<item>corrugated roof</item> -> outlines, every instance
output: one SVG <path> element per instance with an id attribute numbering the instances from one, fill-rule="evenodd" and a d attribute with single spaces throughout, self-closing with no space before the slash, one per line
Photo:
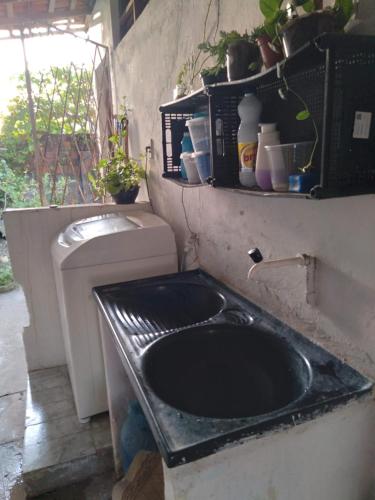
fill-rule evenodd
<path id="1" fill-rule="evenodd" d="M 21 30 L 27 36 L 26 27 L 30 30 L 29 35 L 32 34 L 31 30 L 36 30 L 39 28 L 47 28 L 52 26 L 69 27 L 69 29 L 74 29 L 76 25 L 83 29 L 88 25 L 89 18 L 93 8 L 94 0 L 0 0 L 0 30 L 11 30 L 10 35 L 17 36 L 17 30 Z"/>

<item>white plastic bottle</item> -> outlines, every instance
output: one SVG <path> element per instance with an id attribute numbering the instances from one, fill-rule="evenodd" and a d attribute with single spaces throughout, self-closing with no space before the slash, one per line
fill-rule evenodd
<path id="1" fill-rule="evenodd" d="M 237 137 L 238 141 L 238 152 L 240 167 L 240 171 L 239 175 L 241 184 L 248 187 L 252 187 L 256 185 L 255 172 L 256 159 L 258 142 L 258 125 L 262 109 L 262 105 L 258 98 L 252 93 L 246 93 L 238 106 L 238 113 L 241 119 Z"/>
<path id="2" fill-rule="evenodd" d="M 261 131 L 258 135 L 258 148 L 257 153 L 255 175 L 257 183 L 262 190 L 268 191 L 272 190 L 272 186 L 270 166 L 269 158 L 264 146 L 271 145 L 276 145 L 280 144 L 280 136 L 279 131 L 276 130 L 276 123 L 269 123 L 265 124 L 259 124 Z"/>

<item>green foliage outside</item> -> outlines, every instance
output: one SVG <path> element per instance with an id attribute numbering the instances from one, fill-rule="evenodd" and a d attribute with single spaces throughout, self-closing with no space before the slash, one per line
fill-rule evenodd
<path id="1" fill-rule="evenodd" d="M 14 281 L 12 270 L 10 265 L 8 264 L 0 264 L 0 287 L 3 287 L 12 284 Z"/>
<path id="2" fill-rule="evenodd" d="M 18 169 L 11 169 L 7 164 L 5 160 L 0 159 L 0 216 L 3 209 L 7 207 L 18 208 L 27 208 L 40 206 L 40 201 L 38 187 L 36 182 L 29 174 Z M 57 204 L 63 200 L 65 188 L 65 179 L 58 179 L 56 186 L 56 196 Z M 47 197 L 50 195 L 51 178 L 51 174 L 45 174 L 42 180 Z"/>
<path id="3" fill-rule="evenodd" d="M 95 110 L 93 101 L 91 83 L 92 73 L 84 69 L 75 72 L 69 67 L 58 68 L 53 66 L 48 72 L 31 75 L 35 112 L 36 126 L 39 137 L 46 133 L 59 134 L 90 133 L 90 125 L 95 119 Z M 24 170 L 29 165 L 34 148 L 32 142 L 31 127 L 25 78 L 23 74 L 18 76 L 16 81 L 17 95 L 9 101 L 7 114 L 2 117 L 2 126 L 0 134 L 0 141 L 1 147 L 7 149 L 1 154 L 11 168 L 20 168 Z M 51 101 L 53 101 L 53 106 L 51 111 Z"/>
<path id="4" fill-rule="evenodd" d="M 84 68 L 76 68 L 72 65 L 63 68 L 53 67 L 47 72 L 31 75 L 35 117 L 38 137 L 42 138 L 44 134 L 79 134 L 83 137 L 90 132 L 90 123 L 95 122 L 96 116 L 92 90 L 92 72 Z M 10 100 L 7 113 L 1 117 L 2 126 L 0 132 L 0 158 L 3 160 L 0 165 L 0 207 L 4 205 L 4 197 L 8 200 L 7 206 L 18 207 L 41 206 L 40 194 L 37 188 L 37 180 L 26 173 L 32 171 L 34 148 L 25 79 L 23 74 L 16 78 L 17 95 Z M 50 202 L 58 204 L 62 200 L 65 189 L 64 185 L 69 179 L 54 179 L 53 174 L 45 174 L 41 183 L 45 191 L 45 198 Z"/>

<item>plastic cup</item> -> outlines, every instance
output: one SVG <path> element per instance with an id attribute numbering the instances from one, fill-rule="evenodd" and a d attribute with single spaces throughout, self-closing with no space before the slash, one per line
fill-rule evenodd
<path id="1" fill-rule="evenodd" d="M 210 132 L 209 121 L 208 117 L 202 116 L 201 117 L 193 118 L 186 121 L 192 141 L 194 150 L 196 153 L 201 151 L 206 152 L 210 152 Z"/>
<path id="2" fill-rule="evenodd" d="M 202 151 L 197 151 L 199 152 L 192 153 L 192 157 L 194 158 L 196 166 L 200 179 L 202 183 L 206 183 L 208 177 L 210 177 L 211 173 L 210 157 L 210 153 Z"/>
<path id="3" fill-rule="evenodd" d="M 314 143 L 313 141 L 307 141 L 305 142 L 264 146 L 269 158 L 270 164 L 271 179 L 273 190 L 280 192 L 284 192 L 289 191 L 289 176 L 300 173 L 302 168 L 309 163 Z"/>
<path id="4" fill-rule="evenodd" d="M 200 184 L 201 180 L 197 169 L 195 160 L 193 157 L 194 153 L 189 153 L 185 152 L 180 155 L 180 159 L 184 162 L 185 170 L 187 175 L 187 179 L 189 184 Z"/>

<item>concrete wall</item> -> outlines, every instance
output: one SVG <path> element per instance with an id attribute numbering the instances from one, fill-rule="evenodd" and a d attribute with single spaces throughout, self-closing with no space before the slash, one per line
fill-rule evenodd
<path id="1" fill-rule="evenodd" d="M 66 360 L 62 332 L 51 253 L 51 244 L 54 237 L 71 222 L 96 215 L 117 211 L 127 212 L 141 209 L 149 212 L 150 208 L 147 202 L 130 205 L 97 204 L 23 209 L 9 209 L 3 213 L 10 256 L 15 279 L 23 288 L 29 312 L 29 325 L 25 326 L 23 335 L 28 371 L 66 364 Z"/>
<path id="2" fill-rule="evenodd" d="M 129 32 L 112 53 L 114 80 L 117 96 L 126 95 L 131 108 L 130 145 L 132 154 L 138 155 L 152 139 L 154 145 L 153 158 L 151 162 L 151 196 L 154 209 L 174 227 L 181 253 L 189 234 L 182 205 L 183 196 L 189 225 L 199 238 L 199 265 L 243 294 L 340 356 L 350 360 L 356 367 L 375 378 L 375 269 L 374 263 L 375 241 L 375 195 L 321 201 L 286 199 L 265 199 L 204 186 L 185 190 L 161 178 L 162 166 L 161 122 L 158 108 L 161 103 L 170 101 L 178 70 L 202 38 L 204 20 L 209 0 L 151 0 Z M 301 251 L 317 256 L 318 262 L 317 282 L 318 304 L 313 309 L 304 302 L 303 271 L 296 269 L 283 269 L 258 275 L 258 282 L 245 280 L 249 265 L 247 250 L 254 246 L 259 247 L 266 258 L 290 257 Z M 229 30 L 250 31 L 260 20 L 257 0 L 214 0 L 208 22 L 208 32 L 214 30 L 219 6 L 219 29 Z M 97 8 L 107 17 L 105 3 L 98 1 Z M 110 41 L 111 37 L 104 28 L 105 41 Z"/>
<path id="3" fill-rule="evenodd" d="M 360 401 L 340 408 L 315 420 L 244 442 L 241 446 L 227 448 L 216 454 L 176 468 L 168 469 L 164 466 L 165 500 L 364 500 L 373 500 L 375 496 L 375 485 L 373 469 L 373 462 L 375 457 L 374 440 L 367 438 L 374 433 L 375 406 L 372 401 Z"/>

